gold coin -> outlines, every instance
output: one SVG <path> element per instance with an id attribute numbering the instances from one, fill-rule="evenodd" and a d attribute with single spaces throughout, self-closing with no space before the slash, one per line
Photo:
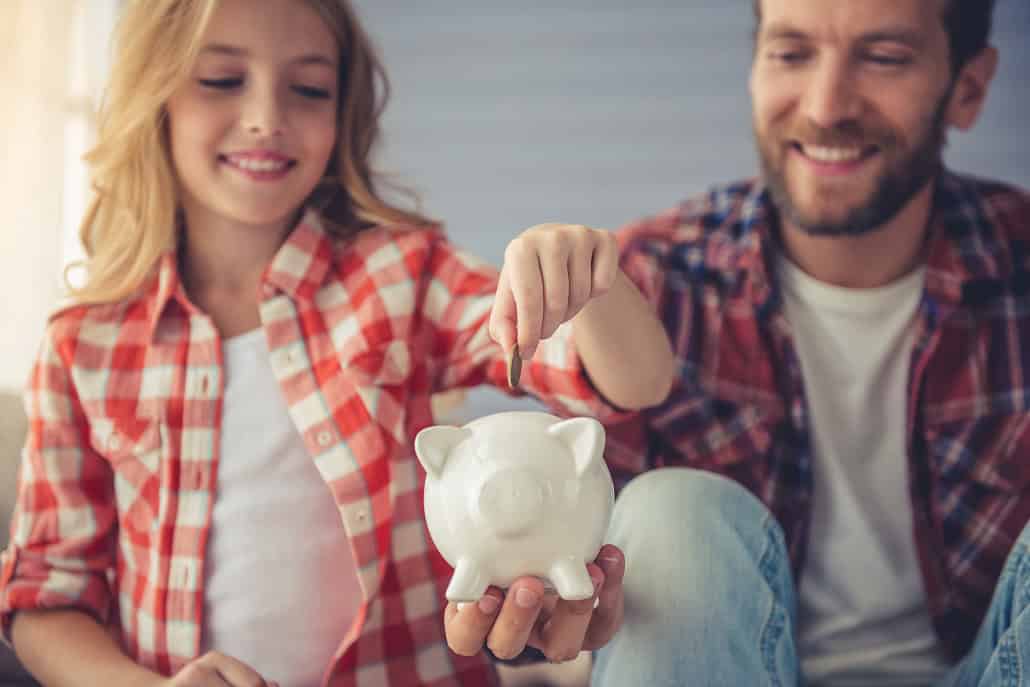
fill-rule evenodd
<path id="1" fill-rule="evenodd" d="M 518 386 L 521 373 L 522 363 L 517 344 L 515 344 L 510 351 L 508 358 L 508 381 L 510 388 L 514 389 Z"/>

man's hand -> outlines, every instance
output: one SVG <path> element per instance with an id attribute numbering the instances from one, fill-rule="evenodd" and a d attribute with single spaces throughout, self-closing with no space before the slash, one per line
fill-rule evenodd
<path id="1" fill-rule="evenodd" d="M 449 646 L 457 655 L 474 656 L 486 646 L 498 659 L 516 658 L 528 646 L 538 648 L 552 663 L 573 660 L 581 651 L 597 649 L 605 645 L 620 627 L 623 616 L 623 596 L 622 581 L 625 568 L 624 556 L 617 547 L 606 543 L 588 569 L 594 583 L 595 593 L 593 597 L 579 601 L 566 601 L 553 594 L 544 595 L 544 585 L 539 579 L 531 577 L 520 578 L 513 583 L 506 594 L 492 586 L 477 603 L 458 604 L 449 603 L 445 611 L 445 630 Z"/>

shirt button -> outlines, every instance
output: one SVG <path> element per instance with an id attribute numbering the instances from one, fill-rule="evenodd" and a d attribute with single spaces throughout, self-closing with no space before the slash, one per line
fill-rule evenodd
<path id="1" fill-rule="evenodd" d="M 328 431 L 323 431 L 318 434 L 317 439 L 318 444 L 323 447 L 329 446 L 332 441 L 332 434 Z"/>

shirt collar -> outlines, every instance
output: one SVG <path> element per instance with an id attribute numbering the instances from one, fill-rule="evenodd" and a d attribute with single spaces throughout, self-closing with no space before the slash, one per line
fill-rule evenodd
<path id="1" fill-rule="evenodd" d="M 975 181 L 945 172 L 940 177 L 936 186 L 929 231 L 927 253 L 927 293 L 939 300 L 956 305 L 981 300 L 983 296 L 997 293 L 1003 283 L 1012 277 L 1016 269 L 1010 239 L 991 218 L 989 206 Z"/>
<path id="2" fill-rule="evenodd" d="M 989 210 L 975 182 L 943 170 L 936 182 L 932 212 L 928 228 L 926 293 L 939 301 L 959 305 L 997 293 L 1002 283 L 1014 273 L 1015 265 L 1009 240 L 991 220 Z M 755 180 L 735 210 L 738 214 L 725 224 L 729 229 L 706 252 L 708 267 L 720 273 L 723 281 L 739 283 L 743 276 L 742 288 L 761 311 L 773 305 L 778 297 L 770 277 L 773 272 L 771 247 L 775 246 L 774 227 L 777 215 L 768 189 L 762 181 Z"/>
<path id="3" fill-rule="evenodd" d="M 263 299 L 281 292 L 296 302 L 311 300 L 325 279 L 333 260 L 333 242 L 316 211 L 308 209 L 273 258 L 263 276 L 261 286 Z M 178 267 L 177 250 L 169 249 L 159 259 L 155 276 L 144 286 L 142 294 L 148 313 L 147 324 L 148 340 L 153 341 L 162 318 L 169 309 L 177 307 L 189 314 L 199 313 L 186 294 Z"/>

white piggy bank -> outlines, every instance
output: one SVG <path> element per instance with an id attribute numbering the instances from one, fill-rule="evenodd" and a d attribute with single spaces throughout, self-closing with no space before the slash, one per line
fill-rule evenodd
<path id="1" fill-rule="evenodd" d="M 605 436 L 601 424 L 587 417 L 564 420 L 540 412 L 505 412 L 482 417 L 462 427 L 436 426 L 424 429 L 415 438 L 415 451 L 427 474 L 424 497 L 426 518 L 430 535 L 444 558 L 456 569 L 445 594 L 450 601 L 476 601 L 491 584 L 506 588 L 519 576 L 534 575 L 546 580 L 565 599 L 586 599 L 594 593 L 586 564 L 595 558 L 606 534 L 614 502 L 613 482 L 602 458 Z"/>

